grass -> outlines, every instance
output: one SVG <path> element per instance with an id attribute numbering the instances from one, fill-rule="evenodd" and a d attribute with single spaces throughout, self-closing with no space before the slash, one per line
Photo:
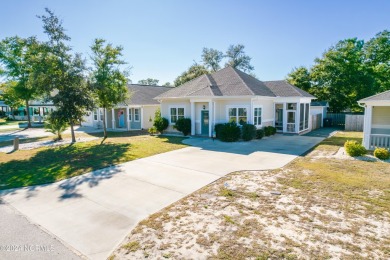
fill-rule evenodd
<path id="1" fill-rule="evenodd" d="M 3 118 L 0 118 L 0 126 L 16 125 L 25 124 L 28 122 L 26 121 L 8 121 Z"/>
<path id="2" fill-rule="evenodd" d="M 294 161 L 287 166 L 289 172 L 286 176 L 280 179 L 280 182 L 287 186 L 301 190 L 302 194 L 308 194 L 305 196 L 319 195 L 350 203 L 356 202 L 365 204 L 370 213 L 375 214 L 377 213 L 390 212 L 390 164 L 381 162 L 372 162 L 356 160 L 350 161 L 338 160 L 331 158 L 322 158 L 313 160 L 308 156 Z M 327 152 L 330 154 L 337 152 L 340 147 L 348 140 L 353 140 L 361 143 L 363 134 L 354 132 L 340 132 L 336 136 L 326 139 L 315 148 L 316 151 Z M 374 197 L 369 195 L 370 191 L 379 191 L 380 195 Z M 301 174 L 305 172 L 309 174 Z M 282 170 L 278 170 L 277 173 Z"/>
<path id="3" fill-rule="evenodd" d="M 117 164 L 185 147 L 181 142 L 184 138 L 176 137 L 153 137 L 139 132 L 135 133 L 127 132 L 112 132 L 103 144 L 98 140 L 53 148 L 41 148 L 30 150 L 19 150 L 10 154 L 1 154 L 0 159 L 0 189 L 5 189 L 50 183 L 76 176 L 91 171 Z M 99 133 L 94 136 L 102 135 Z"/>
<path id="4" fill-rule="evenodd" d="M 347 140 L 362 141 L 362 133 L 350 132 L 339 132 L 334 136 L 325 140 L 303 156 L 299 157 L 283 168 L 271 171 L 245 172 L 235 172 L 216 181 L 196 192 L 141 221 L 124 242 L 136 241 L 149 247 L 132 251 L 120 247 L 114 252 L 121 259 L 142 258 L 142 252 L 146 252 L 151 258 L 161 258 L 169 252 L 174 252 L 171 258 L 182 259 L 189 255 L 199 254 L 208 259 L 388 259 L 390 255 L 390 240 L 388 223 L 390 219 L 390 164 L 386 162 L 371 162 L 334 157 Z M 280 196 L 274 196 L 269 193 L 274 190 L 282 191 Z M 235 192 L 226 188 L 226 184 L 236 186 Z M 161 248 L 162 238 L 167 246 Z"/>

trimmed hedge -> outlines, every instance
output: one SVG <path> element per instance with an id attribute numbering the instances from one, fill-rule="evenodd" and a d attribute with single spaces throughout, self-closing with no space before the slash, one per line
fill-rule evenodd
<path id="1" fill-rule="evenodd" d="M 379 159 L 382 160 L 386 160 L 390 158 L 390 154 L 389 150 L 388 150 L 384 148 L 376 148 L 374 151 L 374 156 Z"/>
<path id="2" fill-rule="evenodd" d="M 265 136 L 270 136 L 276 134 L 276 128 L 272 126 L 266 126 L 263 128 Z"/>
<path id="3" fill-rule="evenodd" d="M 191 119 L 189 118 L 180 118 L 179 120 L 178 118 L 175 124 L 174 128 L 183 133 L 184 136 L 186 136 L 191 133 Z"/>
<path id="4" fill-rule="evenodd" d="M 264 130 L 262 129 L 257 129 L 256 132 L 256 139 L 262 139 L 264 136 Z"/>
<path id="5" fill-rule="evenodd" d="M 220 140 L 226 142 L 234 142 L 239 140 L 241 135 L 241 131 L 239 126 L 234 122 L 229 122 L 231 123 L 226 123 L 221 127 L 220 127 L 218 135 Z"/>
<path id="6" fill-rule="evenodd" d="M 217 124 L 214 126 L 215 134 L 217 136 L 215 136 L 218 140 L 220 137 L 220 133 L 224 126 L 224 124 Z"/>
<path id="7" fill-rule="evenodd" d="M 348 155 L 349 155 L 353 157 L 365 155 L 367 152 L 367 151 L 364 146 L 356 141 L 347 141 L 346 143 L 345 141 L 344 147 Z"/>
<path id="8" fill-rule="evenodd" d="M 242 139 L 245 141 L 249 141 L 255 138 L 256 136 L 256 129 L 255 125 L 251 124 L 244 124 L 241 129 L 242 131 Z"/>

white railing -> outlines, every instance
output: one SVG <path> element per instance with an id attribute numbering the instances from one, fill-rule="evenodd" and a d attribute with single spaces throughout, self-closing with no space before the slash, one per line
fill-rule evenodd
<path id="1" fill-rule="evenodd" d="M 374 149 L 377 147 L 390 148 L 390 135 L 382 134 L 371 134 L 370 137 L 370 149 Z"/>

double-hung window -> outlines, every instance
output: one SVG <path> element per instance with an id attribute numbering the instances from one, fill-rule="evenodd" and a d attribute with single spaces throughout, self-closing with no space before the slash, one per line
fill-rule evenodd
<path id="1" fill-rule="evenodd" d="M 253 124 L 256 126 L 261 126 L 262 124 L 262 108 L 260 107 L 254 107 L 253 116 Z"/>
<path id="2" fill-rule="evenodd" d="M 129 109 L 128 120 L 131 121 L 132 121 L 132 108 Z"/>
<path id="3" fill-rule="evenodd" d="M 138 108 L 134 108 L 134 120 L 135 122 L 139 122 L 140 120 L 140 109 Z"/>
<path id="4" fill-rule="evenodd" d="M 93 117 L 94 121 L 97 121 L 98 119 L 98 111 L 96 108 L 93 112 Z"/>
<path id="5" fill-rule="evenodd" d="M 101 107 L 99 110 L 100 114 L 100 121 L 103 121 L 103 115 L 104 111 Z"/>
<path id="6" fill-rule="evenodd" d="M 243 124 L 247 122 L 247 108 L 239 107 L 232 107 L 234 108 L 229 108 L 229 122 L 233 122 L 241 124 Z"/>
<path id="7" fill-rule="evenodd" d="M 170 108 L 170 119 L 171 123 L 176 123 L 177 120 L 180 119 L 184 118 L 184 108 L 180 107 L 174 107 Z"/>

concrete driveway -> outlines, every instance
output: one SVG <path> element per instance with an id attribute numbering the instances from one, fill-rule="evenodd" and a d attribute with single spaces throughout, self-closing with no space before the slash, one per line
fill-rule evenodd
<path id="1" fill-rule="evenodd" d="M 104 169 L 52 184 L 4 191 L 1 193 L 3 200 L 22 213 L 31 221 L 41 226 L 66 244 L 87 257 L 93 259 L 106 259 L 124 238 L 139 221 L 206 185 L 231 172 L 239 170 L 260 170 L 280 168 L 324 139 L 319 137 L 291 136 L 277 135 L 266 139 L 249 142 L 225 143 L 202 138 L 190 138 L 185 141 L 190 147 L 141 159 Z"/>

